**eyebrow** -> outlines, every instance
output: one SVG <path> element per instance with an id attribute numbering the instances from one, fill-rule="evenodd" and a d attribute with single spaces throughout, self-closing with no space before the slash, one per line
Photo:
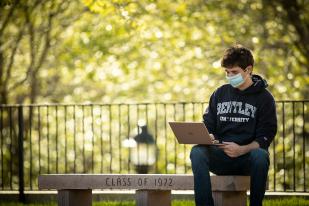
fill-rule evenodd
<path id="1" fill-rule="evenodd" d="M 230 71 L 230 72 L 234 72 L 238 70 L 235 69 L 225 69 L 225 72 Z"/>

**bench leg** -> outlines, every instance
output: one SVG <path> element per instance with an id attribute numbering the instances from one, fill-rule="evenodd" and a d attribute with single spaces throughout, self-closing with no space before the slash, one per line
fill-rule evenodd
<path id="1" fill-rule="evenodd" d="M 171 191 L 169 190 L 137 190 L 136 193 L 136 205 L 139 206 L 159 206 L 157 205 L 164 206 L 171 206 Z"/>
<path id="2" fill-rule="evenodd" d="M 231 191 L 227 192 L 220 192 L 214 191 L 213 193 L 212 191 L 215 206 L 246 206 L 247 198 L 246 192 L 244 191 L 240 191 L 235 192 Z"/>
<path id="3" fill-rule="evenodd" d="M 58 206 L 78 206 L 76 205 L 91 206 L 92 204 L 92 190 L 81 190 L 75 189 L 73 190 L 58 190 Z"/>

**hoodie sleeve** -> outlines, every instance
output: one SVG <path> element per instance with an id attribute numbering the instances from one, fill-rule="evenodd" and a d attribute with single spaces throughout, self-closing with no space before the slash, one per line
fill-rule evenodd
<path id="1" fill-rule="evenodd" d="M 218 139 L 216 132 L 217 113 L 216 98 L 216 92 L 215 92 L 211 95 L 208 107 L 203 115 L 203 121 L 207 128 L 209 132 L 215 136 L 215 139 Z"/>
<path id="2" fill-rule="evenodd" d="M 269 146 L 273 140 L 277 132 L 277 123 L 276 110 L 275 101 L 271 94 L 269 93 L 267 94 L 270 96 L 261 98 L 263 102 L 262 103 L 261 107 L 258 109 L 257 120 L 256 133 L 256 137 L 255 141 L 259 143 L 260 147 L 266 150 L 267 150 Z"/>

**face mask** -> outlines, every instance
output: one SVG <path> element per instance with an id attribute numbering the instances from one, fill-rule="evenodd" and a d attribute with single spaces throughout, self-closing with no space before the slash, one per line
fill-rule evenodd
<path id="1" fill-rule="evenodd" d="M 232 86 L 235 88 L 236 88 L 241 85 L 245 82 L 245 80 L 242 76 L 241 73 L 239 73 L 235 75 L 228 77 L 230 76 L 226 76 L 226 78 L 231 85 Z"/>

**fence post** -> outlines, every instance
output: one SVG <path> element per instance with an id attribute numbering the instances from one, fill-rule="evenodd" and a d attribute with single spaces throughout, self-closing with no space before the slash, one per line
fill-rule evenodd
<path id="1" fill-rule="evenodd" d="M 24 126 L 23 111 L 23 107 L 20 105 L 18 108 L 18 126 L 19 130 L 18 137 L 18 168 L 19 186 L 19 201 L 23 203 L 25 203 L 24 186 L 24 151 L 23 147 L 24 131 Z"/>

